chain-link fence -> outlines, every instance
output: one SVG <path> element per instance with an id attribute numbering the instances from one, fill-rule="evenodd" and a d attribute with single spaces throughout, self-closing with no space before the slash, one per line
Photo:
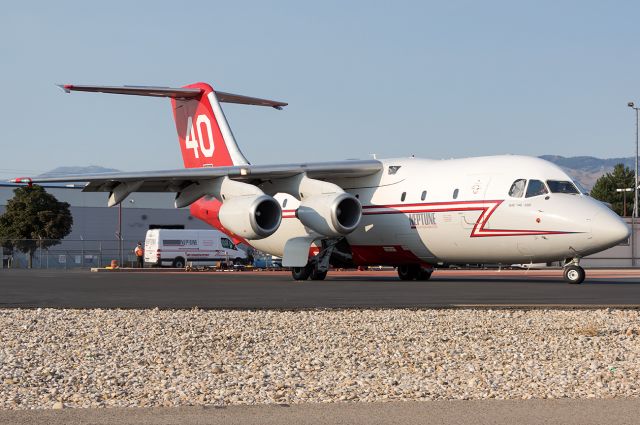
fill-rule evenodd
<path id="1" fill-rule="evenodd" d="M 134 250 L 139 240 L 123 240 L 121 245 L 119 240 L 69 240 L 65 239 L 54 245 L 48 240 L 5 240 L 0 248 L 0 255 L 2 259 L 0 268 L 27 268 L 29 263 L 29 254 L 23 251 L 31 248 L 33 253 L 32 258 L 32 268 L 43 269 L 67 269 L 80 268 L 103 267 L 111 264 L 112 260 L 117 260 L 122 267 L 135 267 L 136 261 Z"/>

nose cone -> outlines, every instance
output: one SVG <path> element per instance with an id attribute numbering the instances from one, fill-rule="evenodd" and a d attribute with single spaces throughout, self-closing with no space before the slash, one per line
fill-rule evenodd
<path id="1" fill-rule="evenodd" d="M 631 231 L 630 227 L 616 214 L 612 210 L 598 212 L 592 220 L 592 232 L 594 244 L 598 246 L 599 250 L 603 250 L 612 247 L 629 238 Z"/>

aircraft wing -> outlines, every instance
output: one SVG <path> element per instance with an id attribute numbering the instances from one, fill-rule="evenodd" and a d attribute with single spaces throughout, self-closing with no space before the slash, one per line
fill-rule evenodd
<path id="1" fill-rule="evenodd" d="M 293 176 L 304 173 L 310 178 L 329 181 L 346 178 L 354 178 L 372 175 L 383 170 L 382 162 L 375 160 L 347 160 L 349 161 L 294 164 L 266 165 L 249 165 L 183 169 L 159 171 L 102 173 L 93 175 L 70 175 L 41 178 L 18 178 L 10 181 L 14 183 L 49 183 L 88 182 L 83 191 L 89 192 L 111 192 L 118 186 L 122 184 L 128 184 L 133 188 L 132 192 L 179 192 L 186 187 L 194 183 L 227 176 L 231 179 L 256 185 L 266 181 Z"/>

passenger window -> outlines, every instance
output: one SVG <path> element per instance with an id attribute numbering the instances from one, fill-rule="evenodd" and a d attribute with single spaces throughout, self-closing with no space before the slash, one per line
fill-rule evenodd
<path id="1" fill-rule="evenodd" d="M 552 193 L 579 194 L 579 191 L 573 183 L 569 181 L 565 181 L 547 180 L 547 184 L 549 188 Z"/>
<path id="2" fill-rule="evenodd" d="M 283 204 L 282 202 L 282 207 L 285 208 L 287 204 L 288 199 L 284 199 Z"/>
<path id="3" fill-rule="evenodd" d="M 406 198 L 406 192 L 403 192 L 401 196 L 401 202 L 404 202 Z"/>
<path id="4" fill-rule="evenodd" d="M 526 183 L 526 179 L 517 179 L 519 180 L 515 180 L 511 187 L 509 191 L 509 196 L 512 197 L 516 198 L 520 198 L 524 195 Z"/>
<path id="5" fill-rule="evenodd" d="M 421 196 L 421 200 L 424 201 L 426 198 L 427 192 L 426 190 L 422 192 Z"/>
<path id="6" fill-rule="evenodd" d="M 457 199 L 459 193 L 459 189 L 455 189 L 453 193 L 453 199 Z"/>
<path id="7" fill-rule="evenodd" d="M 528 186 L 527 185 L 526 198 L 528 198 L 543 195 L 549 193 L 545 185 L 542 181 L 536 180 L 530 180 Z"/>
<path id="8" fill-rule="evenodd" d="M 221 244 L 223 248 L 232 249 L 233 245 L 231 241 L 230 240 L 226 238 L 222 238 L 221 240 Z"/>

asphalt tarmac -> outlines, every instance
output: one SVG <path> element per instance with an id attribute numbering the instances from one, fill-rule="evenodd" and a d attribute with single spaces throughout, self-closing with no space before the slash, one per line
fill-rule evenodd
<path id="1" fill-rule="evenodd" d="M 630 270 L 588 270 L 588 278 L 581 286 L 564 283 L 561 270 L 529 271 L 436 271 L 430 281 L 400 281 L 393 272 L 331 272 L 325 281 L 294 282 L 288 272 L 147 272 L 143 273 L 121 272 L 98 273 L 85 271 L 0 270 L 0 308 L 138 308 L 186 309 L 196 307 L 206 309 L 303 309 L 326 308 L 395 308 L 530 307 L 581 308 L 610 307 L 640 308 L 640 273 Z"/>

